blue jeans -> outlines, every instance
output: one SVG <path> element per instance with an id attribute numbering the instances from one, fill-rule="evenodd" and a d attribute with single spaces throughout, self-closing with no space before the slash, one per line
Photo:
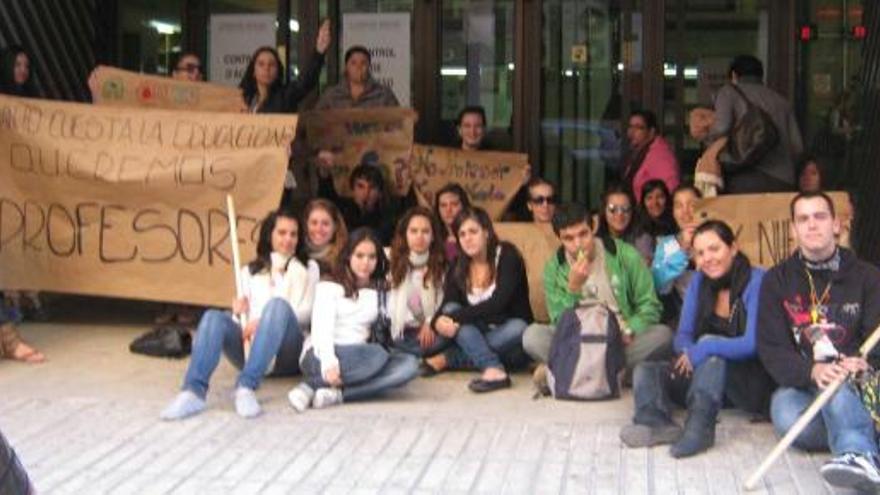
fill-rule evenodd
<path id="1" fill-rule="evenodd" d="M 266 304 L 261 315 L 248 359 L 245 363 L 241 328 L 228 312 L 213 309 L 206 312 L 199 322 L 190 362 L 182 388 L 193 392 L 201 398 L 206 397 L 210 379 L 218 364 L 221 352 L 238 368 L 242 370 L 237 381 L 238 386 L 257 389 L 271 361 L 276 358 L 272 375 L 289 375 L 299 372 L 298 360 L 304 340 L 295 315 L 289 303 L 279 298 L 273 298 Z"/>
<path id="2" fill-rule="evenodd" d="M 486 325 L 464 324 L 460 326 L 454 338 L 456 346 L 449 349 L 445 352 L 448 369 L 468 369 L 475 368 L 482 370 L 489 368 L 497 368 L 504 369 L 503 359 L 513 365 L 524 364 L 528 359 L 522 347 L 522 338 L 528 323 L 520 318 L 511 318 L 498 325 Z M 455 311 L 462 306 L 457 303 L 447 303 L 441 310 L 441 314 L 454 316 Z"/>
<path id="3" fill-rule="evenodd" d="M 343 384 L 343 401 L 352 401 L 374 397 L 389 389 L 401 386 L 415 378 L 418 373 L 418 359 L 411 354 L 400 352 L 389 352 L 377 344 L 354 344 L 352 345 L 336 345 L 334 350 L 339 362 L 340 373 Z M 306 379 L 306 383 L 314 389 L 329 387 L 323 378 L 320 360 L 314 355 L 314 350 L 310 349 L 304 357 L 302 364 L 303 373 Z"/>
<path id="4" fill-rule="evenodd" d="M 671 406 L 673 397 L 678 396 L 682 389 L 686 390 L 685 404 L 689 407 L 696 405 L 709 406 L 714 409 L 720 408 L 725 394 L 727 375 L 727 361 L 713 355 L 694 370 L 691 379 L 678 379 L 673 381 L 670 377 L 671 369 L 670 363 L 666 361 L 649 361 L 638 364 L 635 369 L 633 379 L 633 390 L 635 406 L 634 423 L 655 426 L 667 424 L 671 421 Z"/>
<path id="5" fill-rule="evenodd" d="M 830 449 L 831 453 L 836 456 L 848 452 L 877 455 L 878 449 L 873 422 L 862 402 L 858 392 L 853 385 L 847 382 L 842 385 L 829 401 L 798 436 L 793 443 L 796 447 L 810 451 Z M 789 388 L 780 388 L 774 393 L 771 403 L 771 417 L 774 428 L 779 436 L 783 436 L 820 393 L 814 386 L 809 389 Z"/>
<path id="6" fill-rule="evenodd" d="M 434 344 L 427 349 L 423 349 L 418 339 L 417 332 L 413 333 L 405 330 L 403 336 L 393 343 L 394 349 L 413 355 L 418 358 L 436 355 L 452 345 L 452 341 L 444 336 L 435 333 Z"/>

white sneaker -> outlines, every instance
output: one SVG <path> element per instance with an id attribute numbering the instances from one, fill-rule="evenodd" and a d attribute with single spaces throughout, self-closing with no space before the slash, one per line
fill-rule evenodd
<path id="1" fill-rule="evenodd" d="M 824 479 L 830 484 L 837 487 L 855 488 L 861 491 L 874 492 L 880 489 L 880 469 L 878 469 L 878 462 L 875 456 L 857 453 L 845 453 L 829 460 L 820 468 L 820 472 Z"/>
<path id="2" fill-rule="evenodd" d="M 311 406 L 313 398 L 315 397 L 315 391 L 307 384 L 303 382 L 292 389 L 288 394 L 288 398 L 291 405 L 297 412 L 302 413 Z"/>
<path id="3" fill-rule="evenodd" d="M 206 402 L 190 390 L 182 390 L 160 414 L 162 420 L 170 421 L 179 420 L 198 414 L 205 410 Z"/>
<path id="4" fill-rule="evenodd" d="M 319 388 L 315 393 L 312 405 L 314 408 L 319 409 L 341 404 L 343 401 L 342 391 L 337 388 Z"/>
<path id="5" fill-rule="evenodd" d="M 261 413 L 261 408 L 260 406 L 254 390 L 246 387 L 238 387 L 235 392 L 235 405 L 236 411 L 242 418 L 253 418 L 257 416 Z"/>

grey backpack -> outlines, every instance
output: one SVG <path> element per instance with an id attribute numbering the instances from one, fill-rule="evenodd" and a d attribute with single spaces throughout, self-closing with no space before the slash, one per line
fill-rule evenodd
<path id="1" fill-rule="evenodd" d="M 576 307 L 565 311 L 560 317 L 552 340 L 547 367 L 547 383 L 553 396 L 558 399 L 581 400 L 599 400 L 619 397 L 621 380 L 625 364 L 625 355 L 621 331 L 615 314 L 605 304 L 591 304 Z"/>

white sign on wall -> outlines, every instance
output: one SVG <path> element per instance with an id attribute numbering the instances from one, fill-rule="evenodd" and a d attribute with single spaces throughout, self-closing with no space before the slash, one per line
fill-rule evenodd
<path id="1" fill-rule="evenodd" d="M 210 16 L 209 49 L 209 81 L 232 86 L 236 86 L 240 83 L 252 55 L 261 46 L 274 46 L 276 41 L 275 14 L 215 14 Z"/>
<path id="2" fill-rule="evenodd" d="M 343 15 L 342 30 L 342 55 L 352 45 L 363 45 L 370 51 L 372 60 L 371 70 L 373 76 L 378 82 L 391 88 L 402 106 L 410 107 L 411 77 L 411 17 L 409 13 L 386 13 L 372 14 L 352 13 Z M 344 59 L 340 59 L 340 71 L 344 74 Z"/>

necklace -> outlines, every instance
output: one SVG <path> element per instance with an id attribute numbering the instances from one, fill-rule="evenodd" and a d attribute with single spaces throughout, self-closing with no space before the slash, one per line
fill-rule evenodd
<path id="1" fill-rule="evenodd" d="M 808 279 L 810 290 L 810 316 L 812 324 L 815 325 L 819 323 L 819 307 L 825 305 L 828 301 L 830 297 L 830 289 L 833 281 L 830 278 L 823 292 L 821 297 L 818 297 L 813 278 L 809 269 L 805 270 Z"/>

